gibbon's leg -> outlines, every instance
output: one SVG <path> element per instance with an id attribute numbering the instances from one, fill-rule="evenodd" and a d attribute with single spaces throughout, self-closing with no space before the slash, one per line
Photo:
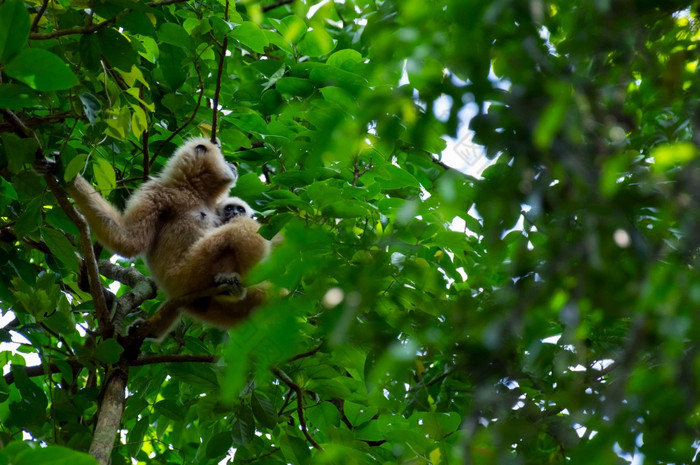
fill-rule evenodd
<path id="1" fill-rule="evenodd" d="M 102 197 L 82 176 L 78 175 L 69 190 L 76 204 L 85 217 L 92 231 L 101 243 L 112 251 L 125 257 L 132 257 L 144 252 L 151 242 L 156 232 L 156 228 L 160 211 L 149 196 L 143 195 L 135 202 L 131 202 L 130 206 L 124 215 Z"/>
<path id="2" fill-rule="evenodd" d="M 216 275 L 236 273 L 242 277 L 255 265 L 268 255 L 269 247 L 268 241 L 258 234 L 259 224 L 250 218 L 241 216 L 233 219 L 227 224 L 209 231 L 194 243 L 186 253 L 182 261 L 171 269 L 163 279 L 167 286 L 166 291 L 172 296 L 179 296 L 210 287 L 222 279 Z"/>
<path id="3" fill-rule="evenodd" d="M 182 296 L 207 289 L 223 283 L 231 285 L 238 276 L 242 276 L 267 255 L 269 247 L 268 241 L 257 233 L 260 224 L 250 218 L 241 216 L 234 219 L 225 225 L 211 230 L 192 245 L 179 263 L 173 265 L 161 280 L 170 299 L 175 299 Z M 253 310 L 264 302 L 266 293 L 263 286 L 251 287 L 238 294 L 232 285 L 231 295 L 220 295 L 200 298 L 183 308 L 186 312 L 199 319 L 219 327 L 230 327 L 246 317 Z M 174 306 L 168 306 L 167 301 L 150 320 L 149 337 L 160 339 L 165 336 L 181 315 L 181 309 Z"/>
<path id="4" fill-rule="evenodd" d="M 201 294 L 217 292 L 217 295 L 202 297 L 195 300 L 188 304 L 179 303 L 177 298 L 169 299 L 161 305 L 154 315 L 147 320 L 140 320 L 131 325 L 128 332 L 130 336 L 136 335 L 155 339 L 161 341 L 179 321 L 184 310 L 202 320 L 219 326 L 230 327 L 247 315 L 256 307 L 263 302 L 265 295 L 256 290 L 249 301 L 241 301 L 246 296 L 246 291 L 239 282 L 233 283 L 229 280 L 225 283 L 220 283 L 214 288 L 202 289 Z M 229 292 L 230 294 L 218 295 L 222 293 Z"/>
<path id="5" fill-rule="evenodd" d="M 267 295 L 267 291 L 265 285 L 258 285 L 247 288 L 245 298 L 241 298 L 232 296 L 219 295 L 197 301 L 186 308 L 187 313 L 202 321 L 221 328 L 229 328 L 234 326 L 249 316 L 252 312 L 266 301 Z"/>

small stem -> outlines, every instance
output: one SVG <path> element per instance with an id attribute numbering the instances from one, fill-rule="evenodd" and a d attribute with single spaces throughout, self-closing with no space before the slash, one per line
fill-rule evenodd
<path id="1" fill-rule="evenodd" d="M 297 399 L 297 414 L 302 431 L 306 438 L 313 447 L 319 450 L 324 450 L 309 434 L 303 412 L 303 392 L 300 386 L 292 380 L 281 370 L 275 367 L 272 371 L 277 377 L 296 393 Z"/>

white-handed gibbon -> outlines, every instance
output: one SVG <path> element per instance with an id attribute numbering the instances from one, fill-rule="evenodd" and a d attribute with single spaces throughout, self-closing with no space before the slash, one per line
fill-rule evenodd
<path id="1" fill-rule="evenodd" d="M 216 208 L 217 217 L 221 224 L 224 224 L 228 222 L 232 219 L 238 216 L 246 216 L 252 219 L 255 213 L 248 203 L 238 197 L 229 197 L 220 202 L 219 203 Z"/>
<path id="2" fill-rule="evenodd" d="M 79 174 L 70 189 L 75 202 L 86 218 L 97 239 L 113 252 L 126 257 L 144 254 L 146 264 L 153 277 L 169 298 L 176 298 L 220 284 L 234 284 L 267 255 L 270 247 L 269 242 L 257 233 L 259 224 L 248 215 L 235 215 L 225 221 L 220 220 L 217 207 L 237 180 L 237 172 L 234 166 L 227 164 L 218 146 L 203 138 L 196 138 L 188 141 L 176 151 L 160 173 L 139 187 L 128 201 L 123 213 L 108 202 Z M 265 290 L 261 287 L 251 287 L 242 295 L 218 295 L 197 300 L 183 309 L 188 313 L 215 326 L 230 327 L 245 318 L 253 310 L 265 301 Z M 165 315 L 160 312 L 150 326 L 150 337 L 162 338 L 179 318 L 180 310 Z"/>

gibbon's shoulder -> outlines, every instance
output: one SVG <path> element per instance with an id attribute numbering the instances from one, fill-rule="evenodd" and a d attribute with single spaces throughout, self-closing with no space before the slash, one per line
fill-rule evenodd
<path id="1" fill-rule="evenodd" d="M 140 186 L 129 198 L 127 206 L 133 206 L 138 205 L 144 208 L 148 205 L 156 209 L 161 211 L 177 209 L 176 207 L 188 208 L 195 196 L 191 189 L 186 183 L 172 182 L 165 181 L 161 176 L 151 177 L 151 178 Z"/>

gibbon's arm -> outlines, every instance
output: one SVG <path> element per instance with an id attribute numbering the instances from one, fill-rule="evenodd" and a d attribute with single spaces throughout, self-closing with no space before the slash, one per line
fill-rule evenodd
<path id="1" fill-rule="evenodd" d="M 110 250 L 125 257 L 132 257 L 144 252 L 150 245 L 156 233 L 159 211 L 151 199 L 147 196 L 143 196 L 136 202 L 132 202 L 125 215 L 120 212 L 100 195 L 82 176 L 78 175 L 69 190 L 76 204 L 86 218 L 91 229 L 99 241 Z"/>

